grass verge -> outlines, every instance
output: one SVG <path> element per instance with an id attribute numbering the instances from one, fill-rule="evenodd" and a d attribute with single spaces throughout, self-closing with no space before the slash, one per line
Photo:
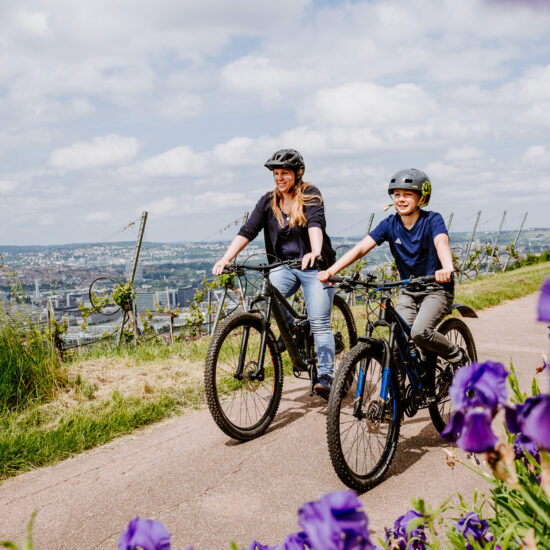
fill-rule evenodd
<path id="1" fill-rule="evenodd" d="M 107 347 L 91 349 L 68 365 L 66 385 L 58 390 L 55 399 L 45 403 L 35 403 L 22 411 L 5 413 L 0 420 L 0 479 L 5 479 L 18 473 L 53 463 L 109 441 L 118 436 L 172 415 L 201 408 L 204 403 L 202 378 L 204 362 L 209 342 L 209 337 L 187 343 L 179 343 L 169 346 L 152 341 L 136 347 Z M 545 277 L 550 275 L 550 263 L 547 262 L 457 285 L 456 300 L 478 310 L 497 305 L 505 300 L 521 297 L 537 291 Z M 353 311 L 357 318 L 359 331 L 363 326 L 364 306 L 356 306 Z"/>

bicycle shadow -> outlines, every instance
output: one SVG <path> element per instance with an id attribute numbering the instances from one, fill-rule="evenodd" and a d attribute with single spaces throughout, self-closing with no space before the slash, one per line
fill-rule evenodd
<path id="1" fill-rule="evenodd" d="M 409 436 L 404 436 L 400 434 L 397 450 L 388 473 L 388 477 L 401 474 L 405 472 L 415 464 L 426 454 L 434 449 L 446 447 L 450 444 L 443 439 L 434 427 L 429 418 L 418 418 L 405 421 L 405 426 L 422 422 L 427 423 L 419 432 Z"/>
<path id="2" fill-rule="evenodd" d="M 279 430 L 302 418 L 307 414 L 314 411 L 326 415 L 327 401 L 321 397 L 316 395 L 310 396 L 309 391 L 309 379 L 306 384 L 289 384 L 283 388 L 283 393 L 280 408 L 270 426 L 262 437 Z M 224 445 L 231 446 L 236 446 L 247 442 L 233 440 L 228 440 Z"/>

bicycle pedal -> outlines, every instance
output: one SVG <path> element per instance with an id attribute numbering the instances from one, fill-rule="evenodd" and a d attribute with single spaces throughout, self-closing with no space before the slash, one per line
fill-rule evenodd
<path id="1" fill-rule="evenodd" d="M 437 402 L 437 397 L 433 395 L 423 395 L 422 398 L 423 402 L 425 406 L 429 406 Z"/>
<path id="2" fill-rule="evenodd" d="M 296 378 L 301 379 L 309 379 L 309 377 L 307 374 L 307 370 L 299 370 L 295 368 L 293 368 L 293 374 Z"/>

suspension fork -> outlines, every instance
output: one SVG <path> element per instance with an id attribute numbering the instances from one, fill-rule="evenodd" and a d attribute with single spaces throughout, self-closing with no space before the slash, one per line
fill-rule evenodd
<path id="1" fill-rule="evenodd" d="M 264 286 L 263 284 L 260 294 L 265 301 L 265 317 L 262 321 L 262 329 L 259 352 L 258 351 L 257 366 L 256 371 L 250 375 L 250 379 L 254 379 L 262 381 L 264 378 L 264 370 L 265 352 L 267 344 L 267 337 L 269 329 L 269 323 L 268 321 L 271 314 L 272 304 L 272 297 L 264 292 Z M 244 370 L 249 338 L 250 328 L 249 326 L 244 326 L 240 349 L 238 366 L 234 376 L 237 380 L 242 380 Z"/>

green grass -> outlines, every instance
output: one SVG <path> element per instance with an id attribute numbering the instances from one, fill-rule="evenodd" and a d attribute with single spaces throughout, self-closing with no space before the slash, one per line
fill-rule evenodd
<path id="1" fill-rule="evenodd" d="M 31 402 L 38 400 L 45 400 L 53 398 L 58 388 L 65 384 L 65 374 L 48 334 L 41 330 L 38 323 L 14 307 L 3 305 L 0 301 L 0 415 L 8 411 L 21 409 Z"/>
<path id="2" fill-rule="evenodd" d="M 550 276 L 550 262 L 545 262 L 524 267 L 504 273 L 495 274 L 490 276 L 458 284 L 455 291 L 455 301 L 468 305 L 477 310 L 498 305 L 505 300 L 516 299 L 538 291 L 546 277 Z"/>
<path id="3" fill-rule="evenodd" d="M 201 373 L 210 339 L 205 338 L 186 343 L 177 343 L 171 346 L 153 341 L 134 347 L 101 346 L 89 349 L 68 365 L 68 372 L 73 374 L 62 384 L 51 377 L 44 389 L 34 390 L 35 401 L 26 408 L 4 412 L 0 421 L 0 479 L 31 469 L 56 462 L 70 456 L 105 443 L 122 434 L 127 434 L 140 427 L 186 410 L 200 408 L 204 403 L 204 398 Z M 457 285 L 456 300 L 478 310 L 497 305 L 505 300 L 521 297 L 537 291 L 545 278 L 550 275 L 550 262 L 545 262 L 482 279 Z M 98 390 L 97 382 L 85 378 L 85 367 L 95 361 L 114 372 L 124 369 L 145 379 L 146 389 L 145 394 L 122 394 L 127 389 L 124 384 L 100 398 L 93 397 Z M 173 370 L 179 365 L 183 365 L 164 386 L 155 387 L 155 380 L 165 371 Z M 365 328 L 360 318 L 365 310 L 364 306 L 355 306 L 359 333 Z M 51 396 L 56 390 L 59 398 L 43 403 L 44 396 Z M 60 398 L 70 389 L 73 393 L 69 402 Z M 286 354 L 284 355 L 285 372 L 291 370 Z M 21 355 L 33 363 L 35 358 L 26 353 Z"/>

